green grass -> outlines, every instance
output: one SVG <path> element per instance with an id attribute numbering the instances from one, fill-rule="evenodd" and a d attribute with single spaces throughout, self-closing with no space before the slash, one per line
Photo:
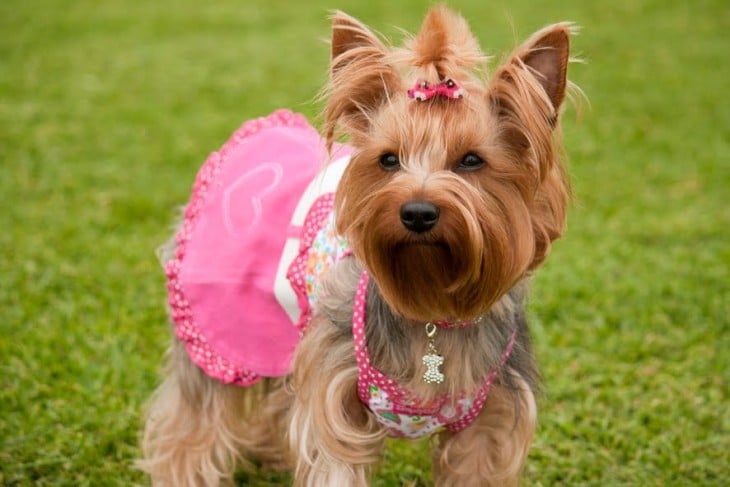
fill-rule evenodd
<path id="1" fill-rule="evenodd" d="M 0 485 L 128 485 L 145 481 L 131 466 L 137 456 L 141 407 L 159 379 L 159 365 L 167 340 L 164 281 L 153 250 L 168 237 L 177 207 L 186 200 L 197 166 L 244 120 L 286 105 L 313 117 L 318 109 L 310 102 L 325 78 L 329 8 L 342 8 L 396 39 L 396 25 L 416 30 L 428 2 L 356 1 L 295 3 L 281 0 L 170 1 L 8 0 L 0 3 L 0 229 Z M 523 485 L 722 485 L 730 479 L 730 206 L 730 62 L 730 9 L 725 1 L 463 1 L 450 2 L 465 14 L 488 53 L 501 54 L 547 22 L 572 19 L 584 28 L 573 47 L 588 63 L 571 66 L 571 75 L 591 100 L 580 124 L 568 110 L 564 129 L 576 197 L 568 231 L 535 281 L 531 307 L 533 331 L 547 393 L 541 400 L 540 424 Z M 431 485 L 424 444 L 392 443 L 375 485 L 393 487 L 409 480 Z M 251 485 L 267 485 L 277 480 L 263 474 L 240 478 Z"/>

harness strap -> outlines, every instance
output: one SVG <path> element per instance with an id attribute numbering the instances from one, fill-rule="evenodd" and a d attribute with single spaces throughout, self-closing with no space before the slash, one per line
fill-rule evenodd
<path id="1" fill-rule="evenodd" d="M 394 400 L 403 399 L 406 394 L 398 383 L 372 366 L 366 343 L 365 328 L 368 276 L 367 272 L 363 270 L 357 287 L 354 301 L 352 327 L 356 359 L 358 366 L 358 396 L 365 405 L 369 404 L 369 384 L 374 381 L 380 382 L 396 394 Z M 501 357 L 500 365 L 491 370 L 476 394 L 468 413 L 456 421 L 445 426 L 451 431 L 457 432 L 467 427 L 477 416 L 485 404 L 489 392 L 501 369 L 505 365 L 511 354 L 516 340 L 516 328 L 512 332 Z"/>

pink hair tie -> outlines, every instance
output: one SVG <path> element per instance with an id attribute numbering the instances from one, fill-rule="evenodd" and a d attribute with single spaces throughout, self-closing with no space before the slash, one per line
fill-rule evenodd
<path id="1" fill-rule="evenodd" d="M 435 85 L 431 85 L 427 81 L 421 80 L 417 80 L 415 86 L 407 91 L 407 94 L 409 98 L 421 101 L 429 100 L 435 96 L 443 96 L 452 99 L 461 99 L 464 95 L 464 90 L 457 86 L 453 80 L 449 79 Z"/>

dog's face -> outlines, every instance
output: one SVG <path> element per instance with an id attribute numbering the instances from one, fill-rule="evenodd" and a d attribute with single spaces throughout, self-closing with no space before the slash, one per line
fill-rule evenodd
<path id="1" fill-rule="evenodd" d="M 559 109 L 565 95 L 569 27 L 559 24 L 539 32 L 485 83 L 476 78 L 471 68 L 483 58 L 464 21 L 441 6 L 430 11 L 419 34 L 399 50 L 386 48 L 366 27 L 341 13 L 334 17 L 331 76 L 325 126 L 330 143 L 339 132 L 347 133 L 356 151 L 338 189 L 336 203 L 338 231 L 348 238 L 354 252 L 374 279 L 387 303 L 396 313 L 413 320 L 468 319 L 482 314 L 530 270 L 543 262 L 552 241 L 562 233 L 569 186 L 559 159 L 560 148 L 555 139 Z M 441 95 L 418 101 L 406 93 L 419 80 L 435 85 L 451 80 L 465 92 L 463 98 L 455 99 Z"/>

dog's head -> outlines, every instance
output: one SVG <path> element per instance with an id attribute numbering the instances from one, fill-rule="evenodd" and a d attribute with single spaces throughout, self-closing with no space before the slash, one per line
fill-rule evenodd
<path id="1" fill-rule="evenodd" d="M 413 320 L 472 318 L 481 314 L 517 282 L 544 260 L 554 239 L 562 235 L 570 186 L 560 161 L 559 112 L 566 93 L 570 25 L 557 23 L 536 33 L 501 66 L 487 82 L 477 76 L 485 60 L 464 19 L 443 7 L 436 7 L 427 14 L 420 32 L 399 49 L 386 47 L 365 25 L 340 12 L 333 19 L 332 58 L 325 116 L 325 134 L 330 145 L 339 135 L 347 135 L 355 151 L 336 193 L 337 231 L 344 235 L 377 284 L 385 300 L 396 313 Z"/>

